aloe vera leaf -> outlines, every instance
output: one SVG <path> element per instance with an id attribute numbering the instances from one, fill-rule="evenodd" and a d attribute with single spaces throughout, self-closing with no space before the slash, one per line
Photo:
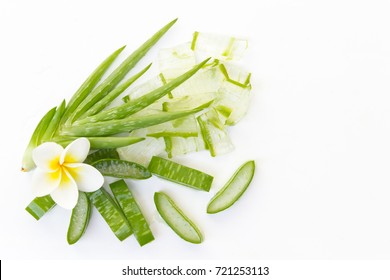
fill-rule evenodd
<path id="1" fill-rule="evenodd" d="M 110 187 L 115 199 L 119 205 L 122 209 L 134 232 L 134 234 L 139 244 L 142 246 L 154 240 L 154 237 L 144 216 L 142 213 L 140 208 L 131 191 L 124 180 L 120 180 L 110 184 Z"/>
<path id="2" fill-rule="evenodd" d="M 125 76 L 138 62 L 157 42 L 170 28 L 177 20 L 177 18 L 166 25 L 157 32 L 149 39 L 144 43 L 135 51 L 129 56 L 96 88 L 87 96 L 77 108 L 74 112 L 71 117 L 72 122 L 77 120 L 81 116 L 98 101 L 108 94 Z"/>
<path id="3" fill-rule="evenodd" d="M 84 162 L 84 163 L 88 164 L 92 164 L 97 161 L 103 159 L 119 159 L 119 155 L 116 149 L 114 148 L 109 148 L 107 149 L 100 149 L 88 155 Z"/>
<path id="4" fill-rule="evenodd" d="M 145 179 L 147 179 L 152 176 L 148 169 L 141 165 L 134 162 L 127 161 L 118 159 L 104 159 L 96 161 L 92 164 L 99 172 L 105 176 L 109 176 L 119 178 Z"/>
<path id="5" fill-rule="evenodd" d="M 117 133 L 131 131 L 136 129 L 143 128 L 162 123 L 187 116 L 201 111 L 209 106 L 213 102 L 208 102 L 194 109 L 176 112 L 165 112 L 150 114 L 152 115 L 133 117 L 131 116 L 123 119 L 106 121 L 80 125 L 74 125 L 63 128 L 61 132 L 61 136 L 77 136 L 81 137 L 96 136 L 112 135 Z"/>
<path id="6" fill-rule="evenodd" d="M 91 107 L 84 115 L 85 117 L 94 115 L 98 113 L 107 106 L 117 97 L 123 92 L 139 78 L 150 68 L 152 64 L 150 64 L 142 70 L 141 71 L 130 78 L 113 90 Z"/>
<path id="7" fill-rule="evenodd" d="M 70 221 L 67 234 L 67 240 L 70 245 L 74 244 L 81 238 L 85 231 L 88 225 L 90 219 L 91 213 L 91 204 L 85 192 L 79 192 L 78 201 L 76 205 L 72 210 Z"/>
<path id="8" fill-rule="evenodd" d="M 96 115 L 86 118 L 75 123 L 75 125 L 94 122 L 111 120 L 116 119 L 121 119 L 137 112 L 148 106 L 165 95 L 188 79 L 196 73 L 209 59 L 207 59 L 202 62 L 194 67 L 190 70 L 168 83 L 154 90 L 147 94 L 116 107 L 109 110 L 104 111 Z"/>
<path id="9" fill-rule="evenodd" d="M 23 156 L 22 162 L 22 166 L 21 170 L 24 171 L 29 171 L 35 167 L 35 164 L 32 158 L 32 150 L 37 147 L 41 143 L 42 137 L 43 136 L 45 132 L 47 127 L 52 119 L 56 111 L 56 107 L 54 107 L 47 112 L 40 121 L 36 127 L 32 135 L 29 143 L 27 146 Z"/>
<path id="10" fill-rule="evenodd" d="M 219 190 L 211 200 L 208 205 L 207 209 L 207 213 L 212 214 L 217 213 L 226 209 L 232 206 L 242 195 L 245 192 L 253 178 L 255 170 L 255 163 L 253 160 L 245 163 L 239 167 L 223 188 Z"/>
<path id="11" fill-rule="evenodd" d="M 190 167 L 179 164 L 170 160 L 165 159 L 160 157 L 154 156 L 150 162 L 148 168 L 151 173 L 159 177 L 179 184 L 199 190 L 208 191 L 210 190 L 213 180 L 213 176 L 203 172 Z"/>
<path id="12" fill-rule="evenodd" d="M 29 205 L 24 209 L 28 212 L 37 220 L 38 220 L 45 214 L 53 208 L 56 204 L 49 194 L 45 196 L 41 197 L 37 197 L 29 203 Z"/>
<path id="13" fill-rule="evenodd" d="M 144 140 L 146 138 L 142 137 L 138 137 L 129 136 L 125 137 L 85 137 L 89 140 L 91 149 L 98 149 L 117 148 L 126 146 L 134 144 Z M 66 146 L 79 137 L 61 137 L 59 138 L 54 138 L 53 141 L 63 146 Z"/>
<path id="14" fill-rule="evenodd" d="M 125 47 L 125 45 L 114 52 L 103 61 L 90 75 L 79 88 L 75 93 L 70 100 L 61 120 L 60 125 L 66 122 L 83 100 L 90 94 L 93 89 L 101 79 L 104 74 L 123 50 Z"/>
<path id="15" fill-rule="evenodd" d="M 54 115 L 42 137 L 41 142 L 46 142 L 51 140 L 57 129 L 61 120 L 62 116 L 64 113 L 66 107 L 66 103 L 64 99 L 61 104 L 58 106 Z"/>

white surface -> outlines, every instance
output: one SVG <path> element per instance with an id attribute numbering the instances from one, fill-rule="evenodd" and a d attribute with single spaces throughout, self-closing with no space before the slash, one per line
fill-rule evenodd
<path id="1" fill-rule="evenodd" d="M 385 1 L 287 1 L 168 1 L 28 1 L 2 0 L 0 4 L 0 66 L 2 108 L 0 114 L 2 137 L 0 216 L 0 258 L 101 259 L 380 259 L 390 259 L 390 176 L 390 109 L 390 41 L 388 33 L 390 5 Z M 203 152 L 180 160 L 216 175 L 215 185 L 210 193 L 202 193 L 155 179 L 137 183 L 135 193 L 152 225 L 156 241 L 140 249 L 133 237 L 120 243 L 95 211 L 85 236 L 74 246 L 67 246 L 66 233 L 70 212 L 57 208 L 38 223 L 23 210 L 32 198 L 30 191 L 30 174 L 19 173 L 21 156 L 36 123 L 48 108 L 55 106 L 64 98 L 68 99 L 95 66 L 114 49 L 127 44 L 125 55 L 129 53 L 164 24 L 178 16 L 179 21 L 138 66 L 143 66 L 156 57 L 157 48 L 168 47 L 189 40 L 194 30 L 231 34 L 248 38 L 251 44 L 244 63 L 253 73 L 253 101 L 249 114 L 238 126 L 231 129 L 231 135 L 237 148 L 232 154 L 213 159 Z M 181 240 L 157 218 L 152 199 L 153 192 L 158 190 L 168 191 L 203 231 L 206 240 L 200 245 L 192 245 Z M 217 215 L 206 215 L 204 209 L 210 198 L 236 168 L 246 159 L 256 159 L 257 172 L 251 187 L 234 207 Z"/>

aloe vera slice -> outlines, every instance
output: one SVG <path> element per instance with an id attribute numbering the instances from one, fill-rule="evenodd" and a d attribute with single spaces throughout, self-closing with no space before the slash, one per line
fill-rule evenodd
<path id="1" fill-rule="evenodd" d="M 24 209 L 28 212 L 37 220 L 38 220 L 55 206 L 56 204 L 53 200 L 50 195 L 48 195 L 41 197 L 37 197 L 29 203 L 29 205 Z"/>
<path id="2" fill-rule="evenodd" d="M 96 191 L 91 193 L 87 193 L 87 195 L 90 200 L 95 207 L 104 219 L 110 228 L 119 240 L 122 241 L 128 237 L 133 233 L 131 228 L 126 218 L 120 208 L 116 204 L 112 197 L 101 187 L 100 189 Z"/>
<path id="3" fill-rule="evenodd" d="M 197 244 L 201 243 L 204 240 L 200 231 L 197 227 L 182 211 L 168 195 L 162 192 L 156 192 L 154 195 L 154 201 L 157 209 L 159 213 L 164 220 L 171 228 L 177 235 L 186 241 Z"/>
<path id="4" fill-rule="evenodd" d="M 76 205 L 72 210 L 70 221 L 67 234 L 67 242 L 71 245 L 77 242 L 81 238 L 85 231 L 88 225 L 90 219 L 91 211 L 91 204 L 87 196 L 84 192 L 79 192 L 78 201 Z"/>
<path id="5" fill-rule="evenodd" d="M 182 165 L 166 159 L 160 157 L 154 156 L 149 164 L 148 168 L 152 174 L 167 180 L 189 187 L 193 188 L 198 190 L 209 191 L 211 187 L 213 179 L 213 176 L 187 166 Z"/>
<path id="6" fill-rule="evenodd" d="M 125 215 L 131 226 L 138 243 L 142 246 L 154 240 L 154 237 L 145 218 L 142 213 L 140 208 L 132 193 L 127 185 L 124 180 L 120 180 L 110 184 L 110 187 L 115 199 Z"/>
<path id="7" fill-rule="evenodd" d="M 121 178 L 144 179 L 150 178 L 151 174 L 148 169 L 141 165 L 134 162 L 131 162 L 118 159 L 104 159 L 96 161 L 92 164 L 99 172 L 106 176 Z"/>
<path id="8" fill-rule="evenodd" d="M 108 149 L 100 149 L 88 155 L 84 163 L 89 164 L 93 164 L 93 163 L 103 159 L 119 159 L 119 155 L 116 149 L 112 148 Z"/>
<path id="9" fill-rule="evenodd" d="M 207 213 L 212 214 L 217 213 L 226 209 L 232 206 L 242 195 L 245 192 L 253 178 L 255 170 L 255 161 L 248 161 L 238 168 L 237 170 L 230 179 L 221 190 L 219 190 L 209 203 L 207 209 Z"/>

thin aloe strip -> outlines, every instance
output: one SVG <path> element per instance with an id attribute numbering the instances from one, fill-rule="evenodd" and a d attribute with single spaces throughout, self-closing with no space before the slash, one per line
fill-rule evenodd
<path id="1" fill-rule="evenodd" d="M 90 116 L 94 115 L 98 113 L 111 103 L 112 101 L 122 93 L 139 78 L 150 68 L 152 64 L 149 64 L 149 65 L 139 72 L 128 79 L 110 92 L 103 98 L 100 100 L 95 104 L 86 112 L 84 116 Z"/>
<path id="2" fill-rule="evenodd" d="M 154 237 L 144 216 L 140 208 L 131 191 L 124 180 L 120 180 L 110 184 L 110 188 L 114 196 L 114 198 L 122 209 L 134 232 L 134 234 L 139 244 L 142 246 L 154 240 Z"/>
<path id="3" fill-rule="evenodd" d="M 87 193 L 88 197 L 92 203 L 104 219 L 110 228 L 119 240 L 122 241 L 128 237 L 132 234 L 132 230 L 126 218 L 120 208 L 116 204 L 110 195 L 102 188 L 92 193 Z"/>
<path id="4" fill-rule="evenodd" d="M 24 209 L 28 212 L 37 220 L 38 220 L 55 206 L 56 204 L 49 194 L 45 196 L 41 197 L 37 197 L 29 203 L 29 205 Z"/>
<path id="5" fill-rule="evenodd" d="M 70 245 L 74 244 L 81 238 L 85 231 L 88 225 L 90 219 L 91 211 L 91 204 L 87 195 L 83 192 L 79 192 L 78 201 L 76 205 L 72 210 L 70 221 L 67 234 L 67 241 Z"/>
<path id="6" fill-rule="evenodd" d="M 226 209 L 232 206 L 242 195 L 246 190 L 251 182 L 253 178 L 255 170 L 255 163 L 253 160 L 245 163 L 237 169 L 237 170 L 221 190 L 219 190 L 211 200 L 208 205 L 207 209 L 207 213 L 212 214 L 217 213 Z"/>
<path id="7" fill-rule="evenodd" d="M 55 133 L 56 132 L 61 120 L 62 116 L 64 113 L 66 106 L 66 102 L 64 99 L 61 104 L 57 107 L 56 111 L 45 132 L 42 137 L 42 142 L 50 141 Z"/>
<path id="8" fill-rule="evenodd" d="M 141 165 L 134 162 L 127 161 L 118 159 L 102 159 L 97 161 L 92 164 L 99 172 L 106 176 L 121 178 L 144 179 L 148 179 L 152 176 L 148 169 Z"/>
<path id="9" fill-rule="evenodd" d="M 148 167 L 151 173 L 159 177 L 179 184 L 199 190 L 208 191 L 210 190 L 213 180 L 213 176 L 203 172 L 190 167 L 179 164 L 170 160 L 165 159 L 160 157 L 154 156 L 151 160 Z"/>
<path id="10" fill-rule="evenodd" d="M 86 97 L 76 109 L 71 117 L 71 120 L 74 121 L 80 117 L 90 108 L 98 101 L 108 94 L 125 76 L 138 62 L 157 42 L 171 27 L 177 20 L 177 18 L 166 25 L 157 32 L 149 39 L 144 43 L 121 63 L 105 80 Z"/>
<path id="11" fill-rule="evenodd" d="M 35 167 L 35 164 L 32 158 L 32 150 L 40 144 L 41 144 L 41 139 L 45 132 L 47 127 L 52 119 L 56 111 L 56 107 L 50 109 L 43 117 L 38 124 L 35 129 L 28 144 L 23 156 L 22 162 L 22 166 L 21 170 L 24 171 L 29 171 Z"/>
<path id="12" fill-rule="evenodd" d="M 197 244 L 201 243 L 203 241 L 203 237 L 200 230 L 198 228 L 183 212 L 170 197 L 166 194 L 162 192 L 156 192 L 154 195 L 154 201 L 157 209 L 159 213 L 164 220 L 175 233 L 180 237 L 186 241 Z"/>
<path id="13" fill-rule="evenodd" d="M 109 148 L 105 149 L 100 149 L 96 151 L 89 154 L 85 160 L 84 163 L 88 164 L 92 164 L 97 161 L 103 159 L 119 159 L 119 155 L 116 149 L 114 148 Z"/>
<path id="14" fill-rule="evenodd" d="M 64 124 L 80 104 L 99 82 L 104 74 L 123 50 L 125 47 L 125 45 L 114 52 L 103 61 L 90 75 L 79 88 L 75 93 L 70 100 L 61 120 L 60 124 Z"/>
<path id="15" fill-rule="evenodd" d="M 102 121 L 106 121 L 116 119 L 121 119 L 128 116 L 133 114 L 139 111 L 153 103 L 167 94 L 173 89 L 180 85 L 194 75 L 209 59 L 207 59 L 202 62 L 194 67 L 190 70 L 181 75 L 175 79 L 154 90 L 147 94 L 116 107 L 102 112 L 93 116 L 88 117 L 75 123 L 76 125 L 81 124 Z"/>
<path id="16" fill-rule="evenodd" d="M 126 146 L 134 144 L 142 141 L 146 138 L 140 137 L 125 136 L 121 137 L 85 137 L 89 140 L 91 147 L 91 149 L 98 149 L 117 148 Z M 76 137 L 59 137 L 61 138 L 57 138 L 53 139 L 53 141 L 63 146 L 66 146 L 76 139 L 78 138 Z"/>
<path id="17" fill-rule="evenodd" d="M 209 107 L 212 102 L 208 102 L 196 108 L 189 110 L 174 112 L 164 112 L 152 114 L 151 115 L 134 117 L 131 116 L 123 119 L 106 121 L 80 125 L 75 125 L 63 127 L 61 132 L 61 136 L 77 136 L 81 137 L 113 135 L 118 133 L 131 131 L 137 129 L 143 128 L 162 123 L 187 116 L 199 112 L 208 107 Z"/>

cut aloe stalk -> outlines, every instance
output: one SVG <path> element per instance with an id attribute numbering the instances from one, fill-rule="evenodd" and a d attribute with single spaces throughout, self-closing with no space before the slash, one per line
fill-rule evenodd
<path id="1" fill-rule="evenodd" d="M 124 180 L 120 180 L 110 184 L 110 187 L 115 199 L 125 215 L 131 226 L 134 232 L 134 234 L 139 244 L 142 246 L 154 240 L 154 237 L 145 218 L 142 213 L 140 208 L 138 204 L 130 190 Z"/>
<path id="2" fill-rule="evenodd" d="M 22 166 L 21 170 L 24 171 L 29 171 L 35 167 L 35 164 L 32 158 L 32 150 L 42 143 L 41 142 L 42 138 L 56 111 L 56 107 L 55 107 L 51 109 L 42 117 L 42 118 L 35 129 L 32 135 L 29 143 L 24 153 L 22 161 Z"/>
<path id="3" fill-rule="evenodd" d="M 200 231 L 197 227 L 182 211 L 169 196 L 162 192 L 156 192 L 154 195 L 154 201 L 157 209 L 159 213 L 164 220 L 171 228 L 177 235 L 186 241 L 197 244 L 201 243 L 204 240 Z"/>
<path id="4" fill-rule="evenodd" d="M 128 237 L 133 233 L 131 228 L 126 218 L 120 208 L 116 204 L 112 197 L 102 188 L 96 191 L 91 193 L 87 193 L 87 195 L 90 200 L 95 207 L 102 216 L 110 228 L 119 240 L 122 241 Z"/>
<path id="5" fill-rule="evenodd" d="M 215 109 L 213 109 L 208 112 L 202 115 L 197 118 L 200 126 L 201 134 L 205 143 L 206 147 L 209 149 L 211 156 L 216 157 L 214 156 L 225 154 L 233 150 L 234 147 L 228 134 L 226 126 L 224 125 Z"/>
<path id="6" fill-rule="evenodd" d="M 164 137 L 164 139 L 166 146 L 166 151 L 168 155 L 169 159 L 170 158 L 183 155 L 194 152 L 205 150 L 205 145 L 203 140 L 201 136 L 197 136 L 199 137 Z"/>
<path id="7" fill-rule="evenodd" d="M 90 219 L 91 211 L 91 204 L 87 196 L 84 192 L 79 192 L 78 201 L 76 205 L 72 210 L 69 227 L 68 226 L 67 238 L 68 244 L 72 245 L 80 239 L 84 233 L 88 225 Z"/>
<path id="8" fill-rule="evenodd" d="M 225 63 L 224 63 L 219 64 L 219 68 L 221 72 L 224 76 L 226 80 L 227 81 L 235 85 L 243 88 L 250 87 L 250 83 L 251 73 L 245 71 L 235 65 Z"/>
<path id="9" fill-rule="evenodd" d="M 93 163 L 103 159 L 119 159 L 119 155 L 116 149 L 112 148 L 110 149 L 100 149 L 88 155 L 84 163 L 89 164 L 93 164 Z"/>
<path id="10" fill-rule="evenodd" d="M 99 172 L 106 176 L 121 178 L 144 179 L 150 178 L 151 174 L 148 169 L 141 165 L 134 162 L 131 162 L 118 159 L 104 159 L 97 161 L 92 164 Z"/>
<path id="11" fill-rule="evenodd" d="M 37 197 L 32 201 L 30 203 L 25 209 L 28 212 L 37 220 L 38 220 L 55 206 L 56 204 L 53 200 L 50 195 L 49 195 L 41 197 Z"/>
<path id="12" fill-rule="evenodd" d="M 226 209 L 232 206 L 242 195 L 245 192 L 253 178 L 255 170 L 255 161 L 248 161 L 239 168 L 221 190 L 219 190 L 209 203 L 207 209 L 207 213 L 212 214 L 217 213 Z"/>
<path id="13" fill-rule="evenodd" d="M 151 161 L 148 167 L 151 173 L 157 176 L 170 181 L 189 187 L 193 188 L 198 190 L 209 191 L 211 187 L 213 179 L 213 176 L 192 168 L 174 162 L 163 158 L 154 156 Z"/>
<path id="14" fill-rule="evenodd" d="M 174 120 L 157 125 L 146 128 L 145 131 L 147 137 L 153 137 L 157 138 L 162 137 L 197 137 L 199 131 L 197 121 L 194 116 L 191 115 L 187 117 Z"/>

